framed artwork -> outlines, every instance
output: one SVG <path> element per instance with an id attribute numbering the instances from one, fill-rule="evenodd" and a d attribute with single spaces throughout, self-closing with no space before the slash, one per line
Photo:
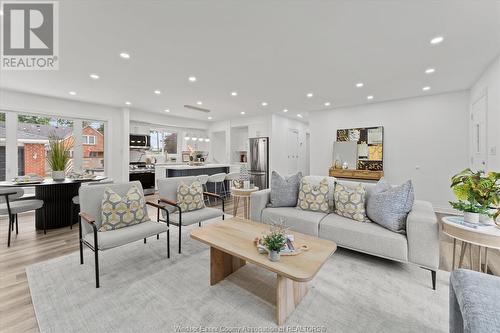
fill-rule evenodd
<path id="1" fill-rule="evenodd" d="M 182 154 L 182 162 L 190 162 L 190 152 L 188 151 L 183 151 Z"/>
<path id="2" fill-rule="evenodd" d="M 337 130 L 336 142 L 352 142 L 357 144 L 349 147 L 352 151 L 343 158 L 341 155 L 345 155 L 345 149 L 342 151 L 338 149 L 336 150 L 334 144 L 334 156 L 333 156 L 335 164 L 339 159 L 341 163 L 345 160 L 352 160 L 348 157 L 355 153 L 356 159 L 356 169 L 359 170 L 383 171 L 383 126 L 376 127 L 357 128 L 347 129 L 341 129 Z"/>

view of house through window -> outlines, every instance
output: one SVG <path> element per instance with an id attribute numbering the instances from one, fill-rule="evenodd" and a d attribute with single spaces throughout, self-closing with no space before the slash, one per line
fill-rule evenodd
<path id="1" fill-rule="evenodd" d="M 62 140 L 69 151 L 68 156 L 70 157 L 66 172 L 88 172 L 96 174 L 104 174 L 104 123 L 95 121 L 67 119 L 45 116 L 26 115 L 20 114 L 18 118 L 17 140 L 18 150 L 18 175 L 22 175 L 35 174 L 42 177 L 50 176 L 51 172 L 47 158 L 50 154 L 49 147 L 49 140 L 54 139 Z M 1 162 L 5 163 L 5 158 L 2 159 L 2 150 L 5 157 L 4 140 L 0 150 L 0 173 L 1 171 Z M 5 123 L 1 121 L 0 128 L 0 135 L 5 136 Z M 81 140 L 75 140 L 75 132 L 80 133 L 81 127 Z M 82 154 L 75 154 L 75 147 L 81 146 L 81 150 Z M 2 173 L 5 175 L 5 165 Z"/>
<path id="2" fill-rule="evenodd" d="M 158 152 L 164 152 L 170 154 L 177 154 L 177 132 L 169 132 L 153 130 L 150 132 L 151 144 L 151 151 Z"/>

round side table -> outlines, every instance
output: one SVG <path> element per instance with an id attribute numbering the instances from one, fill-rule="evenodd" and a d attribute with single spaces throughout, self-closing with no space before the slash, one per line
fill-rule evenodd
<path id="1" fill-rule="evenodd" d="M 244 210 L 244 217 L 245 219 L 249 219 L 249 213 L 250 197 L 251 193 L 258 191 L 259 189 L 260 188 L 256 187 L 248 189 L 237 188 L 231 187 L 231 195 L 232 195 L 234 199 L 233 206 L 233 217 L 237 215 L 240 198 L 243 200 Z"/>
<path id="2" fill-rule="evenodd" d="M 472 245 L 475 245 L 479 247 L 479 257 L 477 269 L 479 272 L 483 271 L 482 266 L 482 247 L 484 247 L 484 272 L 487 273 L 488 265 L 488 248 L 496 249 L 500 249 L 500 229 L 494 225 L 479 225 L 475 228 L 459 223 L 463 221 L 462 217 L 455 216 L 451 217 L 442 217 L 442 232 L 453 238 L 453 251 L 452 270 L 455 270 L 455 264 L 456 244 L 457 240 L 461 241 L 461 252 L 458 267 L 462 266 L 463 259 L 468 246 L 469 250 L 469 258 L 471 265 L 470 269 L 474 269 L 472 254 Z"/>

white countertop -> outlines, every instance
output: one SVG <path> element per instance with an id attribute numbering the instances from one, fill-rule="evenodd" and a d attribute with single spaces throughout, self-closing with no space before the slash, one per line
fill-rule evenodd
<path id="1" fill-rule="evenodd" d="M 166 165 L 161 165 L 166 167 L 166 169 L 181 170 L 201 169 L 212 168 L 229 167 L 229 165 L 227 164 L 208 164 L 195 166 L 185 165 L 170 165 L 164 164 Z"/>

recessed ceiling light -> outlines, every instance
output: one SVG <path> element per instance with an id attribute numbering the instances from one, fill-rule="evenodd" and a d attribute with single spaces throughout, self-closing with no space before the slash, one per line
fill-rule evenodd
<path id="1" fill-rule="evenodd" d="M 261 104 L 262 106 L 266 106 L 269 104 L 266 102 L 262 102 Z"/>
<path id="2" fill-rule="evenodd" d="M 193 76 L 191 76 L 187 79 L 191 82 L 196 82 L 197 80 L 197 78 Z"/>
<path id="3" fill-rule="evenodd" d="M 297 114 L 297 117 L 302 118 L 304 117 L 300 114 Z"/>
<path id="4" fill-rule="evenodd" d="M 232 91 L 234 92 L 231 92 L 231 96 L 237 96 L 238 95 L 236 91 Z"/>
<path id="5" fill-rule="evenodd" d="M 165 109 L 164 112 L 169 113 L 171 111 L 169 109 Z"/>
<path id="6" fill-rule="evenodd" d="M 95 73 L 89 75 L 90 77 L 91 78 L 96 80 L 99 79 L 99 75 L 97 74 L 93 74 Z"/>
<path id="7" fill-rule="evenodd" d="M 159 95 L 161 94 L 161 91 L 159 90 L 154 90 L 154 94 Z"/>
<path id="8" fill-rule="evenodd" d="M 442 41 L 443 43 L 444 37 L 440 36 L 435 36 L 437 37 L 432 38 L 430 41 L 431 44 L 436 45 L 441 43 Z"/>
<path id="9" fill-rule="evenodd" d="M 426 86 L 421 89 L 424 91 L 428 91 L 432 88 L 430 86 Z"/>
<path id="10" fill-rule="evenodd" d="M 69 94 L 74 96 L 74 95 L 78 94 L 74 91 L 70 91 Z"/>
<path id="11" fill-rule="evenodd" d="M 435 69 L 433 68 L 429 68 L 425 70 L 426 75 L 427 74 L 431 74 L 435 72 Z"/>
<path id="12" fill-rule="evenodd" d="M 243 111 L 239 113 L 242 115 L 245 115 L 245 112 Z"/>
<path id="13" fill-rule="evenodd" d="M 313 97 L 313 93 L 311 92 L 309 94 L 308 92 L 306 96 L 308 97 L 306 98 L 312 98 Z"/>
<path id="14" fill-rule="evenodd" d="M 203 104 L 202 101 L 197 101 L 196 104 L 198 105 L 202 105 Z"/>
<path id="15" fill-rule="evenodd" d="M 133 104 L 129 101 L 126 101 L 125 103 L 126 105 L 130 105 Z"/>
<path id="16" fill-rule="evenodd" d="M 123 59 L 128 59 L 130 58 L 130 54 L 126 53 L 127 52 L 122 52 L 121 54 L 120 52 L 120 57 L 125 58 Z"/>
<path id="17" fill-rule="evenodd" d="M 285 113 L 288 112 L 288 109 L 283 109 L 284 114 Z"/>
<path id="18" fill-rule="evenodd" d="M 365 84 L 361 82 L 357 82 L 359 83 L 356 83 L 356 87 L 359 88 L 363 87 L 364 85 Z"/>
<path id="19" fill-rule="evenodd" d="M 213 119 L 210 115 L 208 118 L 208 120 L 212 120 Z"/>
<path id="20" fill-rule="evenodd" d="M 329 106 L 332 104 L 329 102 L 325 102 L 324 104 L 325 106 Z"/>
<path id="21" fill-rule="evenodd" d="M 371 95 L 367 96 L 368 101 L 369 100 L 371 100 L 375 97 L 372 95 Z"/>

